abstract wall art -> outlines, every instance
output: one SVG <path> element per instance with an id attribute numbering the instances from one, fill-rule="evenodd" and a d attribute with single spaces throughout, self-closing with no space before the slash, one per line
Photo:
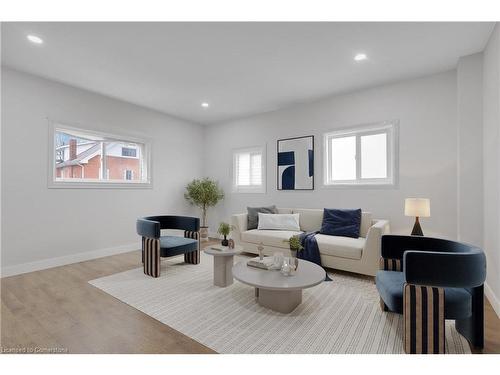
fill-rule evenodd
<path id="1" fill-rule="evenodd" d="M 314 190 L 314 136 L 305 136 L 300 137 L 277 140 L 277 190 Z"/>

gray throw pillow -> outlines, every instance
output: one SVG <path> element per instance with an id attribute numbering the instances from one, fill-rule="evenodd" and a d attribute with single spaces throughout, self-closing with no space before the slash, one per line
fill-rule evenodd
<path id="1" fill-rule="evenodd" d="M 257 229 L 258 225 L 258 213 L 276 214 L 279 212 L 278 211 L 275 205 L 271 205 L 273 206 L 263 207 L 247 207 L 248 214 L 248 218 L 247 229 L 249 230 L 253 229 Z"/>

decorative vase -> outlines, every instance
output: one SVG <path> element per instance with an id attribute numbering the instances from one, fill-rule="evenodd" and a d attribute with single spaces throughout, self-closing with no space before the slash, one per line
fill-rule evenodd
<path id="1" fill-rule="evenodd" d="M 299 250 L 290 248 L 291 257 L 292 261 L 292 265 L 297 271 L 298 265 L 298 259 L 297 257 L 298 251 Z"/>
<path id="2" fill-rule="evenodd" d="M 201 242 L 205 242 L 208 241 L 208 226 L 201 226 L 200 229 L 200 240 Z"/>
<path id="3" fill-rule="evenodd" d="M 227 240 L 226 235 L 224 235 L 224 239 L 221 241 L 221 245 L 223 246 L 227 246 L 229 245 L 229 241 Z"/>

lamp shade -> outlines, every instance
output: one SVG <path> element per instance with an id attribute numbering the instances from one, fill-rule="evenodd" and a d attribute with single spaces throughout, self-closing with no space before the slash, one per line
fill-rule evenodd
<path id="1" fill-rule="evenodd" d="M 405 198 L 405 216 L 424 217 L 430 217 L 430 200 L 426 198 Z"/>

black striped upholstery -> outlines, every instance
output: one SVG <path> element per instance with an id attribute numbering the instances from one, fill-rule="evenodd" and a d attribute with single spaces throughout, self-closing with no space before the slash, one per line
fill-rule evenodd
<path id="1" fill-rule="evenodd" d="M 200 233 L 197 231 L 184 231 L 184 237 L 198 240 L 198 249 L 195 251 L 187 253 L 184 254 L 184 259 L 185 263 L 195 264 L 199 264 L 200 262 Z"/>
<path id="2" fill-rule="evenodd" d="M 386 258 L 381 257 L 380 260 L 379 265 L 379 269 L 387 271 L 397 271 L 402 272 L 402 259 Z"/>
<path id="3" fill-rule="evenodd" d="M 160 240 L 156 238 L 142 237 L 142 255 L 144 274 L 148 275 L 156 278 L 160 276 Z"/>
<path id="4" fill-rule="evenodd" d="M 405 352 L 411 354 L 441 354 L 445 353 L 445 330 L 444 307 L 445 296 L 443 288 L 410 284 L 404 284 L 403 301 L 403 311 L 404 331 L 403 342 Z"/>

